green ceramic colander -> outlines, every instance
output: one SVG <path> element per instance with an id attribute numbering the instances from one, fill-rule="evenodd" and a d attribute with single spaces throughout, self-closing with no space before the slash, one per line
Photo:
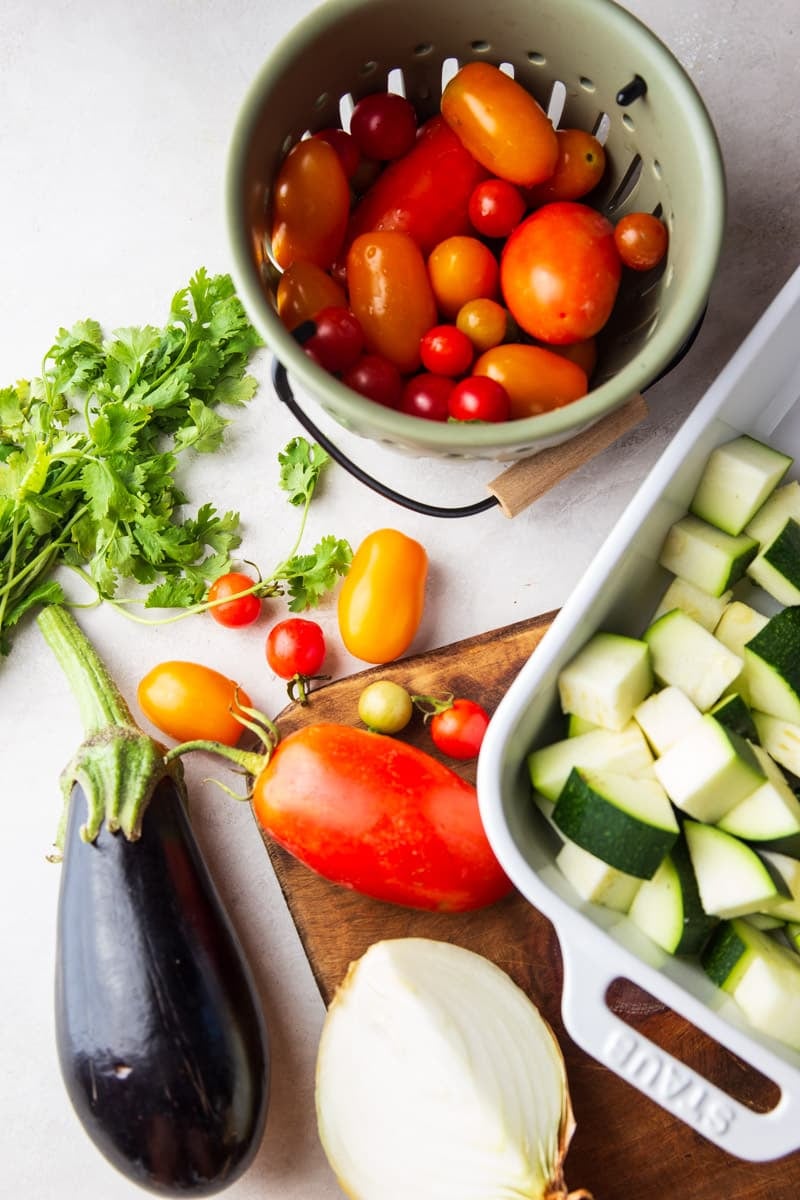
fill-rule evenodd
<path id="1" fill-rule="evenodd" d="M 237 286 L 245 307 L 280 364 L 276 376 L 285 400 L 290 393 L 289 376 L 345 429 L 419 455 L 515 460 L 571 438 L 653 382 L 678 355 L 701 320 L 721 247 L 725 209 L 724 173 L 714 128 L 694 86 L 671 53 L 640 21 L 610 0 L 368 0 L 327 0 L 298 24 L 267 58 L 246 97 L 233 135 L 228 170 L 228 218 Z M 667 223 L 671 241 L 666 262 L 656 273 L 626 272 L 615 312 L 600 339 L 600 358 L 591 391 L 582 399 L 556 411 L 500 424 L 438 423 L 402 414 L 362 398 L 311 362 L 278 319 L 274 304 L 274 269 L 268 259 L 265 240 L 272 183 L 286 151 L 307 132 L 347 122 L 353 103 L 365 93 L 387 89 L 404 91 L 424 119 L 437 111 L 443 86 L 456 64 L 475 59 L 506 65 L 559 124 L 593 130 L 605 143 L 607 165 L 605 179 L 590 201 L 615 220 L 631 209 L 657 211 Z"/>

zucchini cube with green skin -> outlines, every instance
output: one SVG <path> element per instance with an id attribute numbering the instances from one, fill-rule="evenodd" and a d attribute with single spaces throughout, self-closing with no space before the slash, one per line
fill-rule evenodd
<path id="1" fill-rule="evenodd" d="M 636 779 L 613 772 L 576 768 L 571 771 L 553 810 L 553 822 L 565 837 L 604 862 L 627 874 L 646 879 L 652 877 L 678 837 L 679 829 L 673 810 L 663 789 L 657 781 L 643 778 Z"/>
<path id="2" fill-rule="evenodd" d="M 653 673 L 661 684 L 679 687 L 702 713 L 706 711 L 731 687 L 742 671 L 743 659 L 724 646 L 715 636 L 685 613 L 676 609 L 660 617 L 650 625 L 642 637 L 650 648 Z"/>
<path id="3" fill-rule="evenodd" d="M 642 882 L 639 878 L 625 873 L 599 859 L 573 842 L 566 840 L 555 859 L 556 864 L 582 899 L 622 913 L 627 913 Z"/>
<path id="4" fill-rule="evenodd" d="M 752 715 L 758 734 L 760 744 L 773 760 L 795 776 L 800 776 L 800 725 L 753 709 Z"/>
<path id="5" fill-rule="evenodd" d="M 745 531 L 763 545 L 771 541 L 791 516 L 800 523 L 800 483 L 793 481 L 777 489 L 759 510 L 748 524 Z"/>
<path id="6" fill-rule="evenodd" d="M 800 605 L 800 523 L 793 518 L 789 518 L 772 540 L 765 545 L 747 568 L 748 577 L 782 605 Z"/>
<path id="7" fill-rule="evenodd" d="M 607 632 L 597 632 L 559 673 L 558 688 L 562 710 L 607 729 L 621 731 L 630 721 L 635 708 L 652 689 L 653 681 L 648 646 L 638 639 Z"/>
<path id="8" fill-rule="evenodd" d="M 693 955 L 699 953 L 718 922 L 717 918 L 706 913 L 702 905 L 690 857 L 684 839 L 679 839 L 651 879 L 642 882 L 632 902 L 628 915 L 637 927 L 667 952 L 674 955 Z"/>
<path id="9" fill-rule="evenodd" d="M 707 713 L 677 742 L 654 762 L 654 772 L 673 804 L 684 812 L 700 821 L 715 823 L 766 781 L 752 748 L 747 742 Z"/>
<path id="10" fill-rule="evenodd" d="M 741 657 L 748 642 L 768 624 L 769 617 L 748 604 L 734 599 L 726 609 L 713 631 L 714 636 L 731 651 Z"/>
<path id="11" fill-rule="evenodd" d="M 800 724 L 800 607 L 788 607 L 770 618 L 766 625 L 744 647 L 744 679 L 751 708 L 795 724 Z"/>
<path id="12" fill-rule="evenodd" d="M 690 512 L 731 535 L 739 534 L 778 486 L 792 464 L 791 457 L 747 435 L 741 436 L 713 450 L 707 461 L 690 505 Z"/>
<path id="13" fill-rule="evenodd" d="M 800 955 L 800 923 L 791 922 L 787 924 L 785 931 L 786 936 L 793 951 Z"/>
<path id="14" fill-rule="evenodd" d="M 656 755 L 661 755 L 683 736 L 701 717 L 701 712 L 678 687 L 669 685 L 647 697 L 634 711 L 634 719 L 641 729 L 647 741 Z"/>
<path id="15" fill-rule="evenodd" d="M 777 839 L 800 838 L 800 801 L 795 795 L 780 768 L 763 748 L 753 745 L 752 750 L 765 777 L 764 782 L 726 813 L 718 822 L 719 827 L 725 831 L 744 840 L 754 843 L 771 843 Z"/>
<path id="16" fill-rule="evenodd" d="M 721 596 L 744 576 L 747 567 L 758 551 L 758 541 L 746 534 L 730 535 L 691 514 L 677 521 L 668 531 L 659 556 L 659 563 L 674 574 L 714 596 Z"/>
<path id="17" fill-rule="evenodd" d="M 632 720 L 621 731 L 596 728 L 588 732 L 547 745 L 530 753 L 527 762 L 533 788 L 549 799 L 556 801 L 573 766 L 597 767 L 630 775 L 638 775 L 652 764 L 653 756 L 641 729 Z"/>
<path id="18" fill-rule="evenodd" d="M 677 607 L 710 631 L 714 630 L 733 598 L 732 590 L 726 590 L 719 596 L 713 596 L 687 580 L 676 577 L 671 582 L 663 594 L 653 615 L 652 621 Z"/>
<path id="19" fill-rule="evenodd" d="M 739 692 L 731 692 L 721 698 L 709 711 L 709 715 L 713 716 L 722 724 L 726 726 L 747 740 L 754 743 L 758 741 L 758 734 L 750 708 Z"/>
<path id="20" fill-rule="evenodd" d="M 702 955 L 702 964 L 710 979 L 732 997 L 751 1026 L 800 1052 L 800 957 L 791 949 L 743 919 L 735 919 L 721 924 L 711 937 Z"/>
<path id="21" fill-rule="evenodd" d="M 759 908 L 759 912 L 789 922 L 800 922 L 800 861 L 790 856 L 772 851 L 761 851 L 761 856 L 768 868 L 778 877 L 779 887 L 781 882 L 788 895 L 778 895 L 769 899 Z"/>
<path id="22" fill-rule="evenodd" d="M 739 839 L 715 826 L 687 819 L 683 828 L 702 905 L 706 913 L 723 918 L 730 918 L 765 910 L 764 905 L 781 895 L 781 884 L 776 874 L 756 851 Z"/>

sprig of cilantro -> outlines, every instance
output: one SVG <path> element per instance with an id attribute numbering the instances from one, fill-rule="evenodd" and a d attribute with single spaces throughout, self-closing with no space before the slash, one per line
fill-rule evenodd
<path id="1" fill-rule="evenodd" d="M 173 298 L 165 327 L 144 326 L 119 329 L 106 339 L 98 322 L 86 319 L 60 331 L 43 359 L 41 377 L 0 389 L 0 655 L 10 650 L 10 631 L 36 605 L 65 600 L 61 586 L 49 577 L 56 565 L 72 566 L 90 580 L 99 598 L 114 600 L 124 580 L 146 588 L 146 606 L 193 608 L 201 604 L 210 582 L 230 566 L 232 553 L 240 544 L 239 515 L 205 503 L 192 516 L 174 475 L 183 452 L 211 453 L 221 446 L 229 420 L 218 409 L 246 404 L 258 385 L 247 369 L 251 355 L 263 342 L 248 320 L 228 275 L 210 275 L 202 267 Z M 297 559 L 296 545 L 281 577 L 294 607 L 316 601 L 346 558 L 346 542 Z M 321 452 L 298 439 L 286 450 L 281 482 L 293 504 L 305 505 L 301 528 L 323 462 Z"/>

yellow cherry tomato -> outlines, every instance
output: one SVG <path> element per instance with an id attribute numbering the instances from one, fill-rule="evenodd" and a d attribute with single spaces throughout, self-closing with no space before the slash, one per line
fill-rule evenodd
<path id="1" fill-rule="evenodd" d="M 235 746 L 246 727 L 234 716 L 238 706 L 252 706 L 249 697 L 234 681 L 213 669 L 197 663 L 184 661 L 167 661 L 156 665 L 143 677 L 138 688 L 137 698 L 142 712 L 159 730 L 178 741 L 201 739 L 217 741 L 227 745 Z"/>
<path id="2" fill-rule="evenodd" d="M 509 314 L 498 302 L 488 298 L 478 298 L 463 304 L 456 315 L 456 327 L 467 335 L 477 353 L 481 353 L 502 342 L 507 335 Z"/>
<path id="3" fill-rule="evenodd" d="M 373 664 L 387 663 L 399 657 L 407 650 L 418 630 L 423 615 L 428 563 L 427 553 L 421 544 L 394 529 L 384 528 L 369 534 L 356 550 L 339 594 L 338 605 L 339 630 L 345 647 L 355 657 Z"/>
<path id="4" fill-rule="evenodd" d="M 473 236 L 455 235 L 442 241 L 432 251 L 428 259 L 428 271 L 434 296 L 440 312 L 453 320 L 466 302 L 480 298 L 492 298 L 497 295 L 499 288 L 499 266 L 496 258 L 485 244 Z"/>
<path id="5" fill-rule="evenodd" d="M 490 349 L 478 358 L 472 369 L 474 374 L 487 376 L 504 386 L 510 398 L 512 419 L 537 415 L 566 405 L 586 394 L 588 386 L 586 373 L 579 365 L 549 349 L 521 343 L 506 343 Z"/>

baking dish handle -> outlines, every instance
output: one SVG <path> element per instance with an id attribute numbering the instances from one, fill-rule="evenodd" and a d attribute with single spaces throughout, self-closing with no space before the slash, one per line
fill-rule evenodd
<path id="1" fill-rule="evenodd" d="M 770 1161 L 796 1150 L 799 1142 L 800 1104 L 785 1085 L 776 1107 L 763 1114 L 750 1109 L 633 1028 L 608 1008 L 606 997 L 609 987 L 620 975 L 581 939 L 579 950 L 565 938 L 561 942 L 564 968 L 562 1015 L 567 1032 L 582 1049 L 723 1150 L 742 1159 L 754 1162 Z"/>

